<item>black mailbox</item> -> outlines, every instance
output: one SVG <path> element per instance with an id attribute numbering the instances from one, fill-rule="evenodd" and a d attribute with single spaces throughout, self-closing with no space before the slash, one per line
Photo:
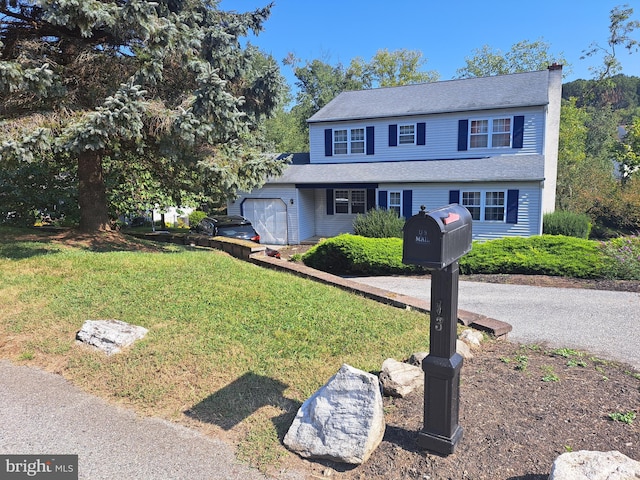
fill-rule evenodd
<path id="1" fill-rule="evenodd" d="M 472 219 L 468 209 L 458 204 L 452 204 L 427 212 L 422 206 L 420 212 L 407 220 L 404 226 L 403 245 L 403 263 L 421 265 L 429 269 L 440 270 L 453 263 L 471 250 L 472 244 Z"/>

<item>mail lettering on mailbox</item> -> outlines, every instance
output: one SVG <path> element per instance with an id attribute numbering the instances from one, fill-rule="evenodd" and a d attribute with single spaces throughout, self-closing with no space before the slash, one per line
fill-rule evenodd
<path id="1" fill-rule="evenodd" d="M 471 250 L 471 232 L 472 222 L 470 213 L 466 208 L 458 204 L 452 204 L 428 212 L 424 210 L 408 219 L 404 227 L 403 250 L 403 263 L 421 265 L 430 269 L 441 269 L 452 263 Z"/>
<path id="2" fill-rule="evenodd" d="M 416 243 L 426 245 L 431 243 L 429 238 L 428 231 L 423 229 L 420 229 L 416 231 L 415 240 Z"/>

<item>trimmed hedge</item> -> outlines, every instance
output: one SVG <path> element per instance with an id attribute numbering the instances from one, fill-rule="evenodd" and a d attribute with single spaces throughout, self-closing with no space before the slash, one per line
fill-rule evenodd
<path id="1" fill-rule="evenodd" d="M 309 249 L 302 257 L 304 263 L 313 268 L 335 274 L 372 275 L 382 275 L 409 272 L 424 271 L 419 267 L 402 264 L 402 238 L 371 238 L 348 234 L 344 234 L 326 240 Z"/>
<path id="2" fill-rule="evenodd" d="M 460 274 L 539 274 L 580 278 L 601 278 L 604 274 L 605 264 L 602 249 L 597 242 L 572 237 L 544 235 L 526 238 L 516 237 L 487 241 L 483 243 L 474 242 L 472 251 L 460 259 Z M 345 234 L 325 240 L 305 253 L 302 258 L 303 262 L 310 267 L 340 275 L 382 275 L 423 272 L 427 270 L 417 266 L 402 264 L 402 239 L 395 238 L 377 239 Z"/>
<path id="3" fill-rule="evenodd" d="M 513 237 L 494 240 L 482 243 L 474 242 L 472 250 L 460 260 L 460 273 L 465 274 L 521 274 L 563 276 L 577 278 L 602 278 L 604 266 L 603 257 L 597 242 L 566 236 L 543 235 L 525 238 L 521 237 Z"/>

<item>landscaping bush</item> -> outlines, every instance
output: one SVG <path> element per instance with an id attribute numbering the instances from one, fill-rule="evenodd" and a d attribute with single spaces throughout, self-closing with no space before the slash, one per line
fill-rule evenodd
<path id="1" fill-rule="evenodd" d="M 629 280 L 640 280 L 640 236 L 632 236 L 613 239 L 605 242 L 601 242 L 600 247 L 604 255 L 604 263 L 605 263 L 603 276 L 606 278 Z"/>
<path id="2" fill-rule="evenodd" d="M 355 235 L 345 234 L 328 239 L 320 243 L 305 253 L 302 258 L 303 262 L 312 268 L 336 274 L 377 275 L 385 275 L 406 272 L 412 272 L 421 271 L 420 267 L 402 264 L 402 238 L 371 238 Z"/>
<path id="3" fill-rule="evenodd" d="M 355 235 L 373 238 L 390 238 L 392 237 L 403 238 L 403 227 L 405 222 L 404 218 L 398 216 L 397 212 L 392 209 L 371 209 L 365 214 L 358 214 L 353 222 L 353 227 Z"/>
<path id="4" fill-rule="evenodd" d="M 564 236 L 543 235 L 528 238 L 514 237 L 474 243 L 471 252 L 460 259 L 460 274 L 520 274 L 564 276 L 578 278 L 601 278 L 604 274 L 606 265 L 605 256 L 598 242 Z M 377 275 L 424 272 L 422 267 L 402 264 L 402 239 L 395 238 L 379 239 L 346 234 L 326 240 L 309 250 L 302 258 L 305 264 L 314 268 L 336 274 Z M 614 267 L 608 267 L 612 272 Z"/>
<path id="5" fill-rule="evenodd" d="M 550 235 L 561 235 L 586 239 L 588 238 L 591 230 L 591 221 L 589 216 L 585 214 L 579 214 L 567 211 L 556 211 L 544 215 L 543 220 L 543 233 Z"/>
<path id="6" fill-rule="evenodd" d="M 189 221 L 189 225 L 190 227 L 194 227 L 203 219 L 208 215 L 204 211 L 194 210 L 188 217 Z"/>
<path id="7" fill-rule="evenodd" d="M 522 237 L 512 237 L 483 242 L 474 242 L 472 251 L 460 259 L 460 274 L 519 274 L 565 276 L 576 278 L 598 278 L 602 276 L 604 266 L 603 257 L 597 242 L 565 236 L 543 235 L 526 238 Z"/>

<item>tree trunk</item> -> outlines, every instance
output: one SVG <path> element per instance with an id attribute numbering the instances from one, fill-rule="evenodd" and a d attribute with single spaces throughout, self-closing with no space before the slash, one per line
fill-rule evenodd
<path id="1" fill-rule="evenodd" d="M 100 153 L 89 150 L 79 154 L 78 165 L 79 191 L 78 190 L 80 213 L 80 222 L 79 227 L 82 232 L 94 232 L 110 230 L 110 222 L 109 224 L 106 190 L 104 182 L 101 158 Z"/>

